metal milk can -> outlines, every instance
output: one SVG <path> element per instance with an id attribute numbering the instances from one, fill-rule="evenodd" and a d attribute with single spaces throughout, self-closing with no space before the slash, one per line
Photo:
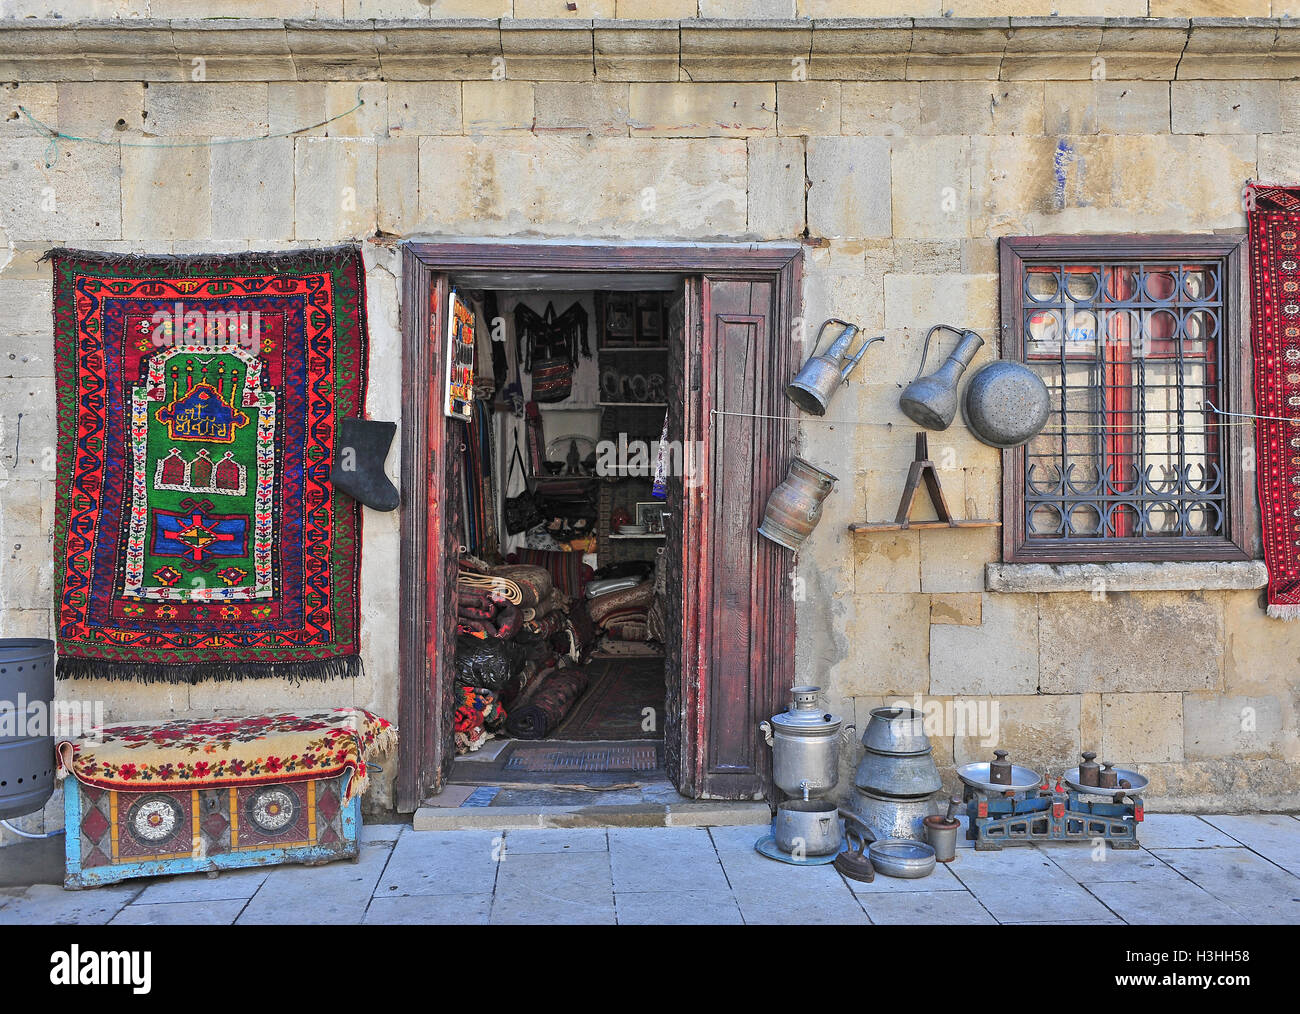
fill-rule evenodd
<path id="1" fill-rule="evenodd" d="M 793 687 L 791 708 L 761 723 L 759 727 L 773 751 L 773 783 L 789 796 L 808 799 L 830 791 L 838 782 L 840 732 L 855 728 L 852 724 L 845 727 L 840 717 L 824 711 L 819 701 L 821 688 L 814 686 Z"/>

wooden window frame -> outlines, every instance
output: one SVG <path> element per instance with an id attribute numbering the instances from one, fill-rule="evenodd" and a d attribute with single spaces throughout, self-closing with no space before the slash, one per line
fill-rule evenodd
<path id="1" fill-rule="evenodd" d="M 1124 261 L 1168 259 L 1219 261 L 1223 269 L 1223 307 L 1221 335 L 1223 367 L 1220 389 L 1224 403 L 1216 407 L 1228 412 L 1251 412 L 1249 340 L 1245 236 L 1204 234 L 1138 235 L 1071 235 L 1003 237 L 999 243 L 1000 262 L 1001 358 L 1025 362 L 1023 317 L 1026 264 L 1037 260 Z M 1249 536 L 1253 498 L 1248 495 L 1252 475 L 1241 468 L 1249 434 L 1246 426 L 1227 425 L 1221 431 L 1226 517 L 1223 535 L 1172 539 L 1029 539 L 1025 530 L 1025 446 L 1003 450 L 1003 503 L 1002 558 L 1007 563 L 1070 563 L 1231 561 L 1252 559 Z"/>

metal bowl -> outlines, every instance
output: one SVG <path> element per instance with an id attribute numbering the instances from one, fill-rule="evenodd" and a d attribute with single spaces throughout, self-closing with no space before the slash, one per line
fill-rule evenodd
<path id="1" fill-rule="evenodd" d="M 934 848 L 926 843 L 908 839 L 889 838 L 871 843 L 869 847 L 869 856 L 876 871 L 888 876 L 905 879 L 918 879 L 930 875 L 936 867 L 936 854 Z"/>
<path id="2" fill-rule="evenodd" d="M 904 707 L 881 707 L 872 710 L 861 741 L 865 748 L 879 753 L 898 754 L 917 754 L 929 752 L 932 747 L 924 731 L 924 714 L 913 709 Z"/>
<path id="3" fill-rule="evenodd" d="M 1042 783 L 1038 774 L 1030 769 L 1013 764 L 1011 768 L 1011 784 L 992 783 L 989 779 L 990 769 L 990 762 L 978 762 L 960 766 L 956 772 L 962 782 L 975 788 L 999 794 L 1007 791 L 1022 792 L 1039 787 Z"/>
<path id="4" fill-rule="evenodd" d="M 1149 779 L 1136 772 L 1125 769 L 1113 768 L 1118 781 L 1130 781 L 1130 788 L 1105 788 L 1083 784 L 1078 781 L 1079 770 L 1077 766 L 1064 772 L 1061 779 L 1072 789 L 1081 793 L 1104 796 L 1139 795 L 1148 784 Z"/>
<path id="5" fill-rule="evenodd" d="M 976 370 L 967 383 L 962 401 L 963 418 L 972 434 L 983 443 L 1000 448 L 1012 448 L 1027 442 L 1044 427 L 1050 411 L 1050 396 L 1044 381 L 1035 373 L 1023 364 L 1007 360 L 995 360 Z"/>

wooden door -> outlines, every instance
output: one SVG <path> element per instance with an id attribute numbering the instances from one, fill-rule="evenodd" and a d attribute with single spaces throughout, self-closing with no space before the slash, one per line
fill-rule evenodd
<path id="1" fill-rule="evenodd" d="M 398 808 L 406 813 L 416 808 L 428 793 L 440 791 L 454 758 L 452 703 L 456 622 L 455 591 L 459 557 L 460 505 L 459 475 L 464 424 L 446 417 L 443 411 L 443 382 L 449 280 L 445 273 L 421 271 L 408 250 L 404 266 L 403 329 L 408 336 L 403 361 L 402 526 L 403 551 L 400 568 L 400 613 L 414 621 L 402 624 L 398 654 L 403 678 L 398 695 L 401 755 L 396 784 Z"/>
<path id="2" fill-rule="evenodd" d="M 769 493 L 784 477 L 797 430 L 783 389 L 792 373 L 792 340 L 783 324 L 791 295 L 782 278 L 704 277 L 700 285 L 698 326 L 687 356 L 686 431 L 700 441 L 699 477 L 684 490 L 685 562 L 688 588 L 684 603 L 684 717 L 693 725 L 684 762 L 688 794 L 727 799 L 756 798 L 770 793 L 770 758 L 757 724 L 781 709 L 793 676 L 794 612 L 788 577 L 792 554 L 756 534 Z"/>

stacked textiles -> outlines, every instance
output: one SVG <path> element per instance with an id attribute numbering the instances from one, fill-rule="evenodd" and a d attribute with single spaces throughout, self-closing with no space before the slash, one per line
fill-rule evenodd
<path id="1" fill-rule="evenodd" d="M 552 669 L 538 678 L 528 692 L 515 702 L 506 721 L 506 730 L 511 736 L 522 739 L 541 739 L 555 731 L 568 715 L 587 688 L 588 680 L 584 672 L 575 667 Z"/>
<path id="2" fill-rule="evenodd" d="M 458 689 L 456 699 L 460 702 L 454 713 L 454 739 L 457 753 L 461 754 L 476 751 L 506 724 L 507 714 L 496 693 L 485 689 L 463 687 Z"/>
<path id="3" fill-rule="evenodd" d="M 469 556 L 462 561 L 456 594 L 458 633 L 455 657 L 457 690 L 456 743 L 458 754 L 475 750 L 502 727 L 511 735 L 504 706 L 512 712 L 534 692 L 540 690 L 542 679 L 535 674 L 555 669 L 558 653 L 576 662 L 580 658 L 579 635 L 570 617 L 571 599 L 555 585 L 548 568 L 526 564 L 495 566 Z M 544 697 L 544 707 L 526 712 L 520 728 L 553 730 L 582 692 L 578 690 L 571 700 L 566 693 L 552 691 Z M 472 704 L 481 703 L 492 720 L 476 723 Z M 591 628 L 584 608 L 579 622 Z M 560 682 L 572 690 L 572 680 Z"/>
<path id="4" fill-rule="evenodd" d="M 627 579 L 615 579 L 607 583 L 614 586 L 611 590 L 604 590 L 588 600 L 587 607 L 589 616 L 595 627 L 612 639 L 619 641 L 646 641 L 649 634 L 648 612 L 654 600 L 654 586 L 652 581 L 646 579 L 627 587 Z"/>

